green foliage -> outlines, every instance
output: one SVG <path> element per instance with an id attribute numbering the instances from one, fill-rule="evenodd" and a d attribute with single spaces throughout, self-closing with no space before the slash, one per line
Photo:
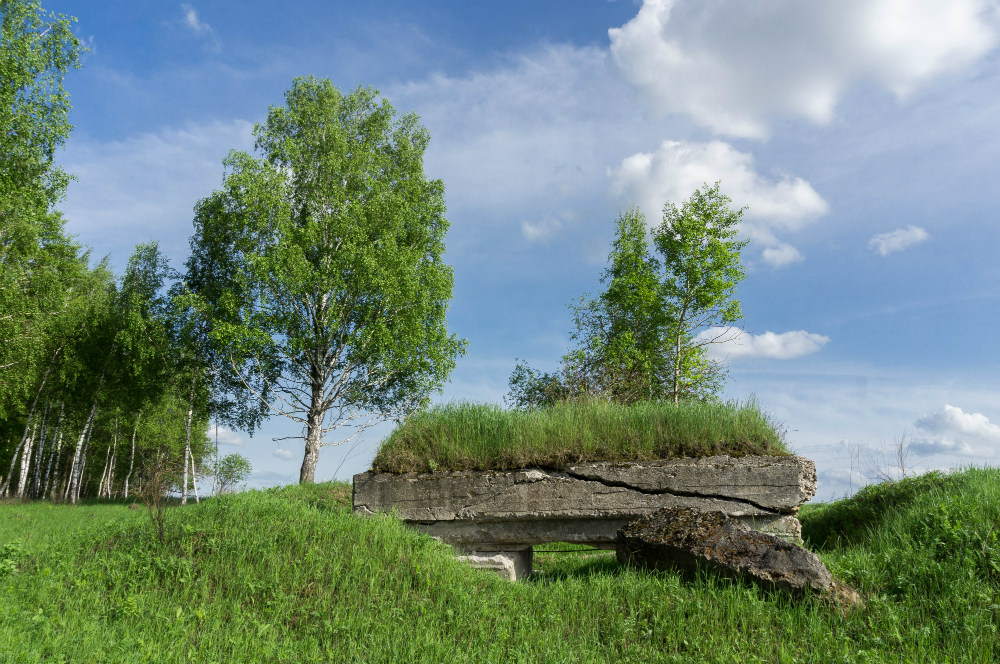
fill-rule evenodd
<path id="1" fill-rule="evenodd" d="M 719 182 L 698 190 L 678 209 L 672 202 L 665 203 L 662 224 L 653 231 L 654 243 L 663 260 L 664 275 L 663 292 L 669 307 L 670 322 L 667 337 L 674 351 L 671 392 L 675 402 L 689 394 L 700 395 L 703 389 L 705 374 L 712 375 L 711 365 L 705 354 L 706 341 L 696 340 L 697 331 L 717 326 L 727 326 L 742 318 L 740 303 L 734 297 L 736 286 L 746 276 L 740 260 L 740 252 L 747 242 L 735 239 L 743 210 L 732 211 L 729 207 L 731 199 L 720 192 Z"/>
<path id="2" fill-rule="evenodd" d="M 12 542 L 8 542 L 0 546 L 0 578 L 14 574 L 17 571 L 19 562 L 24 555 L 24 549 L 17 540 Z"/>
<path id="3" fill-rule="evenodd" d="M 189 266 L 195 308 L 208 320 L 211 339 L 254 401 L 268 401 L 270 409 L 303 424 L 307 432 L 301 480 L 312 481 L 324 434 L 348 421 L 359 425 L 399 417 L 424 404 L 450 372 L 465 343 L 445 331 L 445 313 L 452 290 L 452 271 L 442 260 L 445 230 L 443 184 L 425 178 L 421 161 L 430 137 L 413 113 L 401 116 L 373 89 L 359 88 L 345 96 L 327 80 L 300 77 L 286 94 L 286 106 L 270 108 L 266 122 L 254 128 L 260 159 L 234 151 L 225 162 L 228 172 L 223 189 L 197 204 L 193 245 L 195 260 Z M 216 276 L 211 285 L 204 275 Z"/>
<path id="4" fill-rule="evenodd" d="M 582 391 L 589 394 L 598 394 L 619 403 L 661 399 L 665 396 L 665 377 L 669 371 L 670 358 L 669 347 L 664 348 L 663 337 L 670 321 L 668 308 L 664 305 L 663 292 L 659 274 L 660 262 L 649 254 L 645 217 L 633 207 L 621 215 L 616 222 L 616 236 L 609 259 L 610 264 L 600 279 L 608 288 L 596 298 L 588 300 L 584 297 L 574 309 L 575 332 L 571 336 L 580 345 L 564 358 L 565 372 Z"/>
<path id="5" fill-rule="evenodd" d="M 720 192 L 719 183 L 696 190 L 680 209 L 668 202 L 664 207 L 663 221 L 652 233 L 658 256 L 651 256 L 644 214 L 632 207 L 616 219 L 616 237 L 601 282 L 607 288 L 595 298 L 584 297 L 573 307 L 575 330 L 571 335 L 577 346 L 563 357 L 560 372 L 544 375 L 519 362 L 510 378 L 509 403 L 521 409 L 548 406 L 560 400 L 595 397 L 626 404 L 645 400 L 700 401 L 716 399 L 725 377 L 725 367 L 708 356 L 707 346 L 725 336 L 729 326 L 742 317 L 739 300 L 734 299 L 735 287 L 745 277 L 739 254 L 747 242 L 734 239 L 743 210 L 729 210 L 730 199 Z"/>
<path id="6" fill-rule="evenodd" d="M 509 392 L 504 401 L 512 408 L 523 410 L 532 410 L 567 401 L 575 396 L 575 392 L 567 383 L 562 375 L 555 373 L 541 373 L 529 366 L 526 361 L 518 360 L 509 379 Z"/>
<path id="7" fill-rule="evenodd" d="M 8 505 L 0 513 L 0 540 L 23 539 L 25 551 L 17 575 L 0 578 L 0 650 L 10 662 L 80 661 L 169 663 L 193 661 L 308 662 L 353 661 L 575 662 L 772 663 L 990 662 L 1000 651 L 999 579 L 964 568 L 967 562 L 898 539 L 906 523 L 924 507 L 916 502 L 872 524 L 848 547 L 819 547 L 825 564 L 865 592 L 866 606 L 846 614 L 814 598 L 800 603 L 738 582 L 706 576 L 689 581 L 678 575 L 621 569 L 612 554 L 555 544 L 535 548 L 540 581 L 512 584 L 453 560 L 449 548 L 385 516 L 362 520 L 350 514 L 350 485 L 320 484 L 224 496 L 183 508 L 170 508 L 164 545 L 157 542 L 142 515 L 115 504 L 56 507 L 36 504 Z M 989 469 L 955 474 L 947 491 L 933 494 L 950 524 L 935 516 L 913 542 L 926 545 L 948 533 L 971 532 L 972 549 L 995 551 L 988 514 L 996 515 L 1000 471 Z M 804 533 L 812 535 L 814 517 L 845 502 L 802 510 Z"/>
<path id="8" fill-rule="evenodd" d="M 79 256 L 79 246 L 63 233 L 63 220 L 52 206 L 64 196 L 69 177 L 54 165 L 54 151 L 64 143 L 72 126 L 68 123 L 69 99 L 61 81 L 70 68 L 77 67 L 80 44 L 69 28 L 73 19 L 60 16 L 46 17 L 39 3 L 31 0 L 0 0 L 0 420 L 17 412 L 29 401 L 32 388 L 41 380 L 50 347 L 46 343 L 57 314 L 66 306 L 70 291 L 86 265 Z"/>
<path id="9" fill-rule="evenodd" d="M 372 464 L 375 471 L 399 473 L 416 471 L 513 469 L 529 467 L 560 468 L 573 463 L 596 461 L 639 461 L 690 456 L 788 454 L 773 423 L 752 403 L 692 403 L 642 402 L 626 405 L 600 400 L 576 400 L 558 403 L 542 410 L 512 411 L 489 405 L 451 404 L 411 415 L 383 442 Z"/>
<path id="10" fill-rule="evenodd" d="M 213 470 L 217 483 L 217 491 L 220 495 L 228 490 L 233 490 L 251 474 L 252 468 L 250 461 L 240 454 L 233 453 L 225 456 L 218 460 Z"/>

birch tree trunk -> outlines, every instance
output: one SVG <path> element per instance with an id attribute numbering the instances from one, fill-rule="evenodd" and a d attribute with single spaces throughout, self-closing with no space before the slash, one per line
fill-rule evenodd
<path id="1" fill-rule="evenodd" d="M 89 441 L 89 435 L 98 406 L 96 397 L 76 445 L 74 452 L 73 460 L 70 469 L 70 475 L 64 499 L 68 498 L 73 505 L 78 499 L 80 478 L 82 473 L 83 459 L 81 458 L 85 452 L 85 446 Z"/>
<path id="2" fill-rule="evenodd" d="M 30 469 L 33 444 L 38 432 L 37 422 L 29 438 L 24 446 L 22 456 L 19 477 L 17 492 L 16 494 L 18 498 L 23 498 Z"/>
<path id="3" fill-rule="evenodd" d="M 187 501 L 188 483 L 188 457 L 192 456 L 191 445 L 191 434 L 194 405 L 193 401 L 197 382 L 197 370 L 195 369 L 192 374 L 192 380 L 189 395 L 189 405 L 185 425 L 185 448 L 181 504 L 185 505 Z M 193 457 L 190 465 L 193 467 Z"/>
<path id="4" fill-rule="evenodd" d="M 56 429 L 53 434 L 53 443 L 50 447 L 50 452 L 45 475 L 41 492 L 42 497 L 47 496 L 50 486 L 50 479 L 52 479 L 52 473 L 54 460 L 57 459 L 62 447 L 62 433 L 57 422 Z M 61 412 L 60 417 L 61 420 Z"/>
<path id="5" fill-rule="evenodd" d="M 13 454 L 8 472 L 0 488 L 0 496 L 6 497 L 11 480 L 20 454 L 30 434 L 30 430 L 33 414 L 29 414 L 24 433 L 20 441 Z"/>
<path id="6" fill-rule="evenodd" d="M 104 466 L 103 466 L 99 482 L 98 497 L 103 497 L 105 488 L 105 484 L 109 466 L 111 449 L 110 447 L 106 449 L 106 457 Z"/>
<path id="7" fill-rule="evenodd" d="M 141 416 L 141 411 L 136 417 L 136 418 L 131 439 L 131 451 L 129 469 L 124 482 L 124 497 L 129 497 L 129 483 L 134 466 L 135 454 L 135 444 L 138 426 Z"/>
<path id="8" fill-rule="evenodd" d="M 41 478 L 41 471 L 44 464 L 44 459 L 47 426 L 46 425 L 47 419 L 51 404 L 47 402 L 43 415 L 38 440 L 38 446 L 35 452 L 35 460 L 34 469 L 31 482 L 28 488 L 28 496 L 31 498 L 38 498 Z"/>

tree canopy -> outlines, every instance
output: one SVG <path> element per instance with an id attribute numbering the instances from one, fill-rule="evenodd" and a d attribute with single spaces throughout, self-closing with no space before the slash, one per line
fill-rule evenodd
<path id="1" fill-rule="evenodd" d="M 422 158 L 430 137 L 413 113 L 400 116 L 373 88 L 359 88 L 345 95 L 325 79 L 297 78 L 285 96 L 286 105 L 269 109 L 266 121 L 254 129 L 259 158 L 238 151 L 229 154 L 223 188 L 197 204 L 188 285 L 224 366 L 249 398 L 265 404 L 270 414 L 281 414 L 303 425 L 305 445 L 300 481 L 313 482 L 320 447 L 346 441 L 380 420 L 397 419 L 425 404 L 451 371 L 466 342 L 448 334 L 444 320 L 452 289 L 452 271 L 443 261 L 446 222 L 443 183 L 425 178 Z M 338 441 L 326 441 L 324 435 L 343 426 L 349 429 Z"/>

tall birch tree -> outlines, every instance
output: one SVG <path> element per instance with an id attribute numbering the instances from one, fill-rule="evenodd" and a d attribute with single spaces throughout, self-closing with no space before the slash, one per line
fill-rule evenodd
<path id="1" fill-rule="evenodd" d="M 425 178 L 422 159 L 430 137 L 413 113 L 400 116 L 373 88 L 359 88 L 345 95 L 326 80 L 296 78 L 281 107 L 270 108 L 265 123 L 254 128 L 258 158 L 238 151 L 229 154 L 223 188 L 197 204 L 192 254 L 215 271 L 226 288 L 202 288 L 205 280 L 192 279 L 191 290 L 200 297 L 199 311 L 211 321 L 211 337 L 228 372 L 270 413 L 284 416 L 303 426 L 305 443 L 299 482 L 313 482 L 321 446 L 348 441 L 377 422 L 401 417 L 423 405 L 448 376 L 466 343 L 446 331 L 445 314 L 452 292 L 452 270 L 443 261 L 446 221 L 443 183 Z M 342 430 L 336 440 L 327 440 L 328 432 Z"/>

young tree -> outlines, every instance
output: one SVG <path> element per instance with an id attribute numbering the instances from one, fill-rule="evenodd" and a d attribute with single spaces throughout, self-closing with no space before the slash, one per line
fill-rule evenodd
<path id="1" fill-rule="evenodd" d="M 650 254 L 645 216 L 633 207 L 616 220 L 616 237 L 601 281 L 607 289 L 594 299 L 585 297 L 573 308 L 576 331 L 570 335 L 579 345 L 564 356 L 559 374 L 541 374 L 519 362 L 510 378 L 510 402 L 517 407 L 533 408 L 569 398 L 588 396 L 624 403 L 646 400 L 701 400 L 713 398 L 720 391 L 725 367 L 707 356 L 707 345 L 722 340 L 720 335 L 704 337 L 699 331 L 732 324 L 742 316 L 739 302 L 733 298 L 736 286 L 744 275 L 739 253 L 747 242 L 734 239 L 743 210 L 729 210 L 730 199 L 720 193 L 718 183 L 698 189 L 679 210 L 669 202 L 665 205 L 663 221 L 652 233 L 658 257 Z"/>
<path id="2" fill-rule="evenodd" d="M 452 271 L 442 260 L 446 227 L 442 182 L 424 177 L 422 158 L 430 137 L 413 113 L 400 116 L 374 89 L 360 88 L 345 96 L 328 81 L 300 77 L 286 94 L 286 106 L 270 108 L 266 122 L 254 128 L 260 159 L 234 151 L 225 162 L 229 171 L 222 190 L 197 203 L 192 253 L 198 265 L 217 275 L 213 286 L 196 277 L 187 285 L 198 299 L 194 307 L 207 319 L 210 338 L 219 349 L 226 370 L 237 376 L 244 389 L 277 413 L 305 425 L 305 448 L 299 481 L 312 483 L 321 446 L 346 442 L 376 422 L 400 417 L 426 403 L 450 372 L 465 343 L 446 332 L 445 313 L 452 291 Z M 334 443 L 324 441 L 324 434 L 347 425 L 355 431 Z"/>
<path id="3" fill-rule="evenodd" d="M 707 345 L 720 341 L 719 336 L 701 337 L 697 333 L 718 326 L 728 326 L 742 318 L 740 302 L 735 297 L 736 286 L 746 276 L 739 254 L 749 241 L 736 239 L 738 228 L 744 209 L 730 210 L 731 199 L 720 192 L 720 183 L 716 182 L 713 186 L 703 185 L 679 209 L 669 201 L 664 206 L 662 224 L 653 231 L 654 243 L 663 260 L 663 294 L 669 308 L 670 320 L 666 338 L 671 350 L 671 394 L 675 403 L 687 396 L 697 397 L 718 392 L 719 366 L 707 357 Z"/>
<path id="4" fill-rule="evenodd" d="M 663 336 L 669 321 L 669 312 L 664 303 L 659 274 L 660 262 L 650 255 L 645 218 L 636 208 L 630 208 L 616 220 L 616 236 L 609 258 L 610 264 L 600 280 L 608 288 L 595 299 L 582 298 L 580 305 L 573 307 L 576 331 L 570 336 L 580 344 L 564 358 L 565 372 L 588 392 L 621 403 L 658 399 L 664 396 L 663 378 L 670 358 L 663 353 Z"/>
<path id="5" fill-rule="evenodd" d="M 214 464 L 213 471 L 217 481 L 217 494 L 223 494 L 228 490 L 232 490 L 249 476 L 252 471 L 252 466 L 246 458 L 239 454 L 234 454 L 225 455 Z"/>

